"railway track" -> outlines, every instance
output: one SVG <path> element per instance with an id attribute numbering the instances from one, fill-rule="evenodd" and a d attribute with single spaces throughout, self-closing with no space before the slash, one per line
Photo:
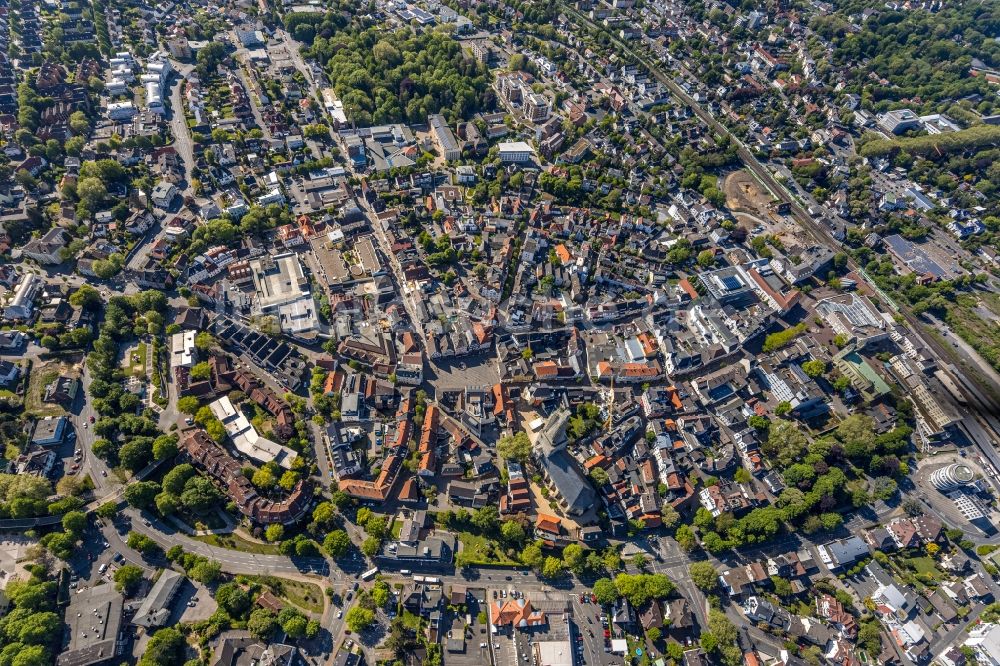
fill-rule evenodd
<path id="1" fill-rule="evenodd" d="M 776 199 L 788 205 L 792 218 L 818 242 L 837 252 L 842 251 L 844 247 L 823 224 L 818 223 L 799 201 L 778 181 L 767 167 L 760 163 L 744 144 L 672 79 L 661 71 L 658 64 L 635 52 L 632 47 L 611 34 L 611 42 L 619 49 L 645 68 L 654 78 L 665 86 L 703 122 L 718 134 L 727 137 L 737 148 L 737 155 L 744 166 Z M 984 429 L 992 433 L 992 453 L 996 455 L 996 448 L 1000 443 L 1000 410 L 1000 385 L 981 386 L 977 378 L 971 379 L 951 364 L 947 371 L 962 388 L 969 406 L 973 408 L 973 416 Z M 906 308 L 892 304 L 921 341 L 943 362 L 955 358 L 950 350 L 946 349 L 936 340 L 921 333 L 922 322 Z M 585 26 L 598 30 L 604 29 L 565 3 L 560 3 L 563 12 Z M 854 260 L 849 258 L 848 267 L 861 277 L 867 286 L 878 294 L 883 292 L 861 269 Z"/>

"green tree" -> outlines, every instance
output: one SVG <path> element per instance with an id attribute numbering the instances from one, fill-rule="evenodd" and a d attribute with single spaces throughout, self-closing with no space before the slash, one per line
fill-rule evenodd
<path id="1" fill-rule="evenodd" d="M 362 543 L 361 550 L 364 555 L 369 558 L 373 558 L 381 551 L 381 540 L 369 535 Z"/>
<path id="2" fill-rule="evenodd" d="M 69 122 L 70 128 L 75 135 L 84 135 L 88 133 L 90 129 L 90 124 L 86 114 L 81 111 L 75 111 L 70 115 Z"/>
<path id="3" fill-rule="evenodd" d="M 523 464 L 531 457 L 531 444 L 527 434 L 523 431 L 520 431 L 512 436 L 506 436 L 500 439 L 497 446 L 497 451 L 500 457 L 506 460 L 513 460 Z"/>
<path id="4" fill-rule="evenodd" d="M 593 594 L 596 596 L 598 603 L 607 605 L 616 601 L 619 597 L 618 590 L 613 581 L 607 578 L 602 578 L 595 581 L 593 588 Z"/>
<path id="5" fill-rule="evenodd" d="M 867 457 L 873 453 L 875 448 L 876 437 L 874 419 L 864 414 L 852 414 L 842 420 L 838 425 L 835 431 L 835 436 L 843 444 L 846 454 L 853 458 Z"/>
<path id="6" fill-rule="evenodd" d="M 818 359 L 814 359 L 804 362 L 801 367 L 803 371 L 808 376 L 815 379 L 823 375 L 826 371 L 826 362 Z"/>
<path id="7" fill-rule="evenodd" d="M 176 435 L 161 435 L 154 440 L 152 448 L 153 458 L 158 461 L 170 459 L 176 457 L 179 451 L 177 444 L 178 439 Z"/>
<path id="8" fill-rule="evenodd" d="M 334 558 L 339 558 L 344 556 L 348 551 L 351 545 L 351 541 L 346 531 L 342 530 L 334 530 L 325 537 L 323 544 L 324 548 L 329 555 Z"/>
<path id="9" fill-rule="evenodd" d="M 117 517 L 118 513 L 118 506 L 116 502 L 113 501 L 109 501 L 102 504 L 96 509 L 95 514 L 102 519 L 111 520 Z"/>
<path id="10" fill-rule="evenodd" d="M 563 562 L 568 569 L 577 574 L 583 573 L 586 559 L 586 554 L 582 546 L 574 543 L 566 546 L 563 550 Z"/>
<path id="11" fill-rule="evenodd" d="M 167 492 L 160 492 L 155 499 L 155 503 L 158 513 L 162 516 L 166 517 L 175 514 L 181 507 L 181 501 L 177 496 Z"/>
<path id="12" fill-rule="evenodd" d="M 108 194 L 105 184 L 98 178 L 91 177 L 89 178 L 81 178 L 77 184 L 77 195 L 82 203 L 88 210 L 93 211 L 107 198 Z"/>
<path id="13" fill-rule="evenodd" d="M 189 374 L 191 379 L 197 381 L 201 381 L 210 379 L 211 373 L 211 369 L 208 362 L 200 362 L 190 368 Z"/>
<path id="14" fill-rule="evenodd" d="M 668 503 L 664 503 L 661 509 L 661 519 L 664 527 L 669 530 L 677 526 L 680 520 L 680 515 L 674 507 Z"/>
<path id="15" fill-rule="evenodd" d="M 196 471 L 192 465 L 188 463 L 182 463 L 171 468 L 164 476 L 162 482 L 163 491 L 176 495 L 180 495 L 183 491 L 188 480 L 196 474 Z"/>
<path id="16" fill-rule="evenodd" d="M 680 547 L 686 552 L 692 552 L 697 546 L 697 539 L 692 529 L 689 525 L 683 524 L 676 529 L 674 536 Z"/>
<path id="17" fill-rule="evenodd" d="M 205 584 L 212 584 L 217 580 L 221 574 L 221 564 L 217 561 L 203 558 L 188 570 L 188 574 L 192 579 Z"/>
<path id="18" fill-rule="evenodd" d="M 184 662 L 186 642 L 182 633 L 173 627 L 157 629 L 148 643 L 139 662 L 139 666 L 181 666 Z"/>
<path id="19" fill-rule="evenodd" d="M 77 540 L 80 539 L 87 526 L 88 522 L 86 514 L 80 511 L 72 511 L 65 514 L 62 519 L 62 523 L 63 529 Z"/>
<path id="20" fill-rule="evenodd" d="M 196 414 L 199 410 L 201 406 L 198 398 L 191 396 L 185 396 L 178 399 L 177 403 L 178 409 L 181 413 L 192 415 Z"/>
<path id="21" fill-rule="evenodd" d="M 790 596 L 793 592 L 791 584 L 787 579 L 776 576 L 771 576 L 770 579 L 772 583 L 775 594 L 780 597 L 784 598 Z"/>
<path id="22" fill-rule="evenodd" d="M 119 451 L 119 459 L 122 465 L 127 469 L 133 472 L 137 472 L 147 466 L 152 461 L 152 442 L 147 438 L 143 437 L 141 438 L 136 438 L 124 444 Z"/>
<path id="23" fill-rule="evenodd" d="M 595 467 L 590 471 L 589 475 L 596 488 L 601 489 L 608 483 L 609 479 L 607 472 L 599 467 Z"/>
<path id="24" fill-rule="evenodd" d="M 768 431 L 768 438 L 763 442 L 762 451 L 770 458 L 777 461 L 779 466 L 783 468 L 802 458 L 806 449 L 807 441 L 805 436 L 794 422 L 782 420 L 772 424 Z"/>
<path id="25" fill-rule="evenodd" d="M 286 470 L 282 475 L 278 481 L 278 486 L 287 492 L 291 492 L 299 480 L 299 474 L 292 470 Z"/>
<path id="26" fill-rule="evenodd" d="M 247 629 L 254 638 L 263 641 L 269 641 L 279 627 L 277 618 L 271 610 L 260 608 L 251 611 L 247 624 Z"/>
<path id="27" fill-rule="evenodd" d="M 88 309 L 94 309 L 103 302 L 99 291 L 90 285 L 84 284 L 72 294 L 69 299 L 71 306 Z"/>
<path id="28" fill-rule="evenodd" d="M 196 476 L 189 479 L 185 484 L 184 490 L 180 496 L 182 504 L 189 510 L 197 514 L 204 514 L 219 504 L 222 500 L 222 496 L 211 481 L 201 476 Z"/>
<path id="29" fill-rule="evenodd" d="M 319 503 L 314 509 L 312 515 L 313 522 L 321 526 L 326 526 L 332 523 L 335 516 L 336 508 L 332 502 L 327 501 Z"/>
<path id="30" fill-rule="evenodd" d="M 160 491 L 160 484 L 150 481 L 141 481 L 129 484 L 125 487 L 123 495 L 125 500 L 130 506 L 141 509 L 148 508 L 154 501 L 156 496 Z"/>
<path id="31" fill-rule="evenodd" d="M 236 619 L 240 619 L 244 617 L 250 609 L 252 601 L 250 594 L 237 583 L 233 582 L 229 582 L 219 586 L 215 594 L 215 599 L 221 609 L 226 612 L 229 617 Z"/>
<path id="32" fill-rule="evenodd" d="M 388 584 L 383 581 L 377 581 L 372 590 L 372 598 L 378 608 L 385 608 L 390 598 L 390 592 Z"/>
<path id="33" fill-rule="evenodd" d="M 714 592 L 719 586 L 718 573 L 713 565 L 707 561 L 696 561 L 689 565 L 689 572 L 694 583 L 698 587 L 702 590 L 709 593 Z"/>
<path id="34" fill-rule="evenodd" d="M 375 617 L 373 612 L 369 610 L 356 605 L 347 612 L 344 619 L 347 626 L 352 632 L 359 633 L 363 631 L 371 625 L 374 621 Z"/>
<path id="35" fill-rule="evenodd" d="M 139 552 L 144 556 L 148 557 L 160 551 L 160 547 L 155 540 L 141 533 L 134 531 L 130 531 L 126 542 L 128 547 Z"/>
<path id="36" fill-rule="evenodd" d="M 276 523 L 267 526 L 265 530 L 265 538 L 271 542 L 276 542 L 281 540 L 284 536 L 284 527 L 280 524 Z"/>
<path id="37" fill-rule="evenodd" d="M 493 533 L 498 529 L 500 522 L 498 509 L 494 506 L 485 506 L 476 510 L 471 519 L 471 524 L 484 533 Z"/>
<path id="38" fill-rule="evenodd" d="M 614 583 L 619 595 L 628 599 L 630 603 L 638 607 L 653 599 L 663 599 L 669 596 L 675 588 L 673 582 L 666 576 L 662 574 L 648 574 L 644 573 L 636 574 L 621 573 L 615 577 Z"/>
<path id="39" fill-rule="evenodd" d="M 143 572 L 141 568 L 133 564 L 125 564 L 117 569 L 114 574 L 115 585 L 116 589 L 128 595 L 135 591 L 143 577 Z"/>
<path id="40" fill-rule="evenodd" d="M 525 531 L 521 525 L 517 522 L 512 520 L 508 520 L 503 523 L 501 527 L 501 536 L 506 543 L 511 546 L 516 547 L 520 546 L 524 541 L 526 537 Z"/>
<path id="41" fill-rule="evenodd" d="M 278 480 L 273 471 L 268 466 L 264 466 L 254 472 L 252 479 L 253 485 L 260 489 L 265 491 L 274 489 L 277 485 Z"/>
<path id="42" fill-rule="evenodd" d="M 524 548 L 521 554 L 521 562 L 537 571 L 541 569 L 544 561 L 544 557 L 540 547 L 536 544 L 530 544 Z"/>
<path id="43" fill-rule="evenodd" d="M 563 561 L 558 558 L 551 556 L 549 556 L 544 559 L 541 570 L 541 576 L 548 579 L 554 579 L 560 577 L 565 571 Z"/>

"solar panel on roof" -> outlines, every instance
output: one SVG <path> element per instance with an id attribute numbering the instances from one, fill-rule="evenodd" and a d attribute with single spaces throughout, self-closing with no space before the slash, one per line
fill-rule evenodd
<path id="1" fill-rule="evenodd" d="M 721 279 L 723 284 L 727 290 L 735 290 L 739 289 L 742 285 L 740 281 L 734 276 L 726 276 Z"/>

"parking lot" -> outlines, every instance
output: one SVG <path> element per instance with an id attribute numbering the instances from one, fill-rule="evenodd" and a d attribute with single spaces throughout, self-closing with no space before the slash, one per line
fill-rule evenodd
<path id="1" fill-rule="evenodd" d="M 493 649 L 496 666 L 537 666 L 533 642 L 568 641 L 572 647 L 573 663 L 600 666 L 621 666 L 621 658 L 605 650 L 605 628 L 601 621 L 602 608 L 587 595 L 540 592 L 538 596 L 529 592 L 528 597 L 535 609 L 546 613 L 547 621 L 545 626 L 534 629 L 519 629 L 503 628 L 493 637 Z M 502 604 L 521 592 L 508 589 L 504 590 L 489 590 L 490 603 Z M 493 592 L 497 592 L 497 598 L 493 598 Z"/>

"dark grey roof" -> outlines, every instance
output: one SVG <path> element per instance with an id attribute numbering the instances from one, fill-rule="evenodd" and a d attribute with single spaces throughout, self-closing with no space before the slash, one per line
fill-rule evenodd
<path id="1" fill-rule="evenodd" d="M 132 620 L 132 624 L 149 628 L 163 625 L 170 616 L 170 605 L 184 578 L 181 574 L 166 568 L 160 576 L 140 606 Z"/>
<path id="2" fill-rule="evenodd" d="M 540 463 L 544 467 L 546 474 L 555 486 L 571 514 L 577 514 L 585 512 L 593 506 L 595 501 L 595 494 L 591 486 L 567 452 L 563 450 L 557 450 L 542 456 Z"/>
<path id="3" fill-rule="evenodd" d="M 66 623 L 69 633 L 69 643 L 56 660 L 57 666 L 86 666 L 111 660 L 119 655 L 120 649 L 118 638 L 123 608 L 123 597 L 109 582 L 89 588 L 74 596 L 72 602 L 66 610 Z"/>

